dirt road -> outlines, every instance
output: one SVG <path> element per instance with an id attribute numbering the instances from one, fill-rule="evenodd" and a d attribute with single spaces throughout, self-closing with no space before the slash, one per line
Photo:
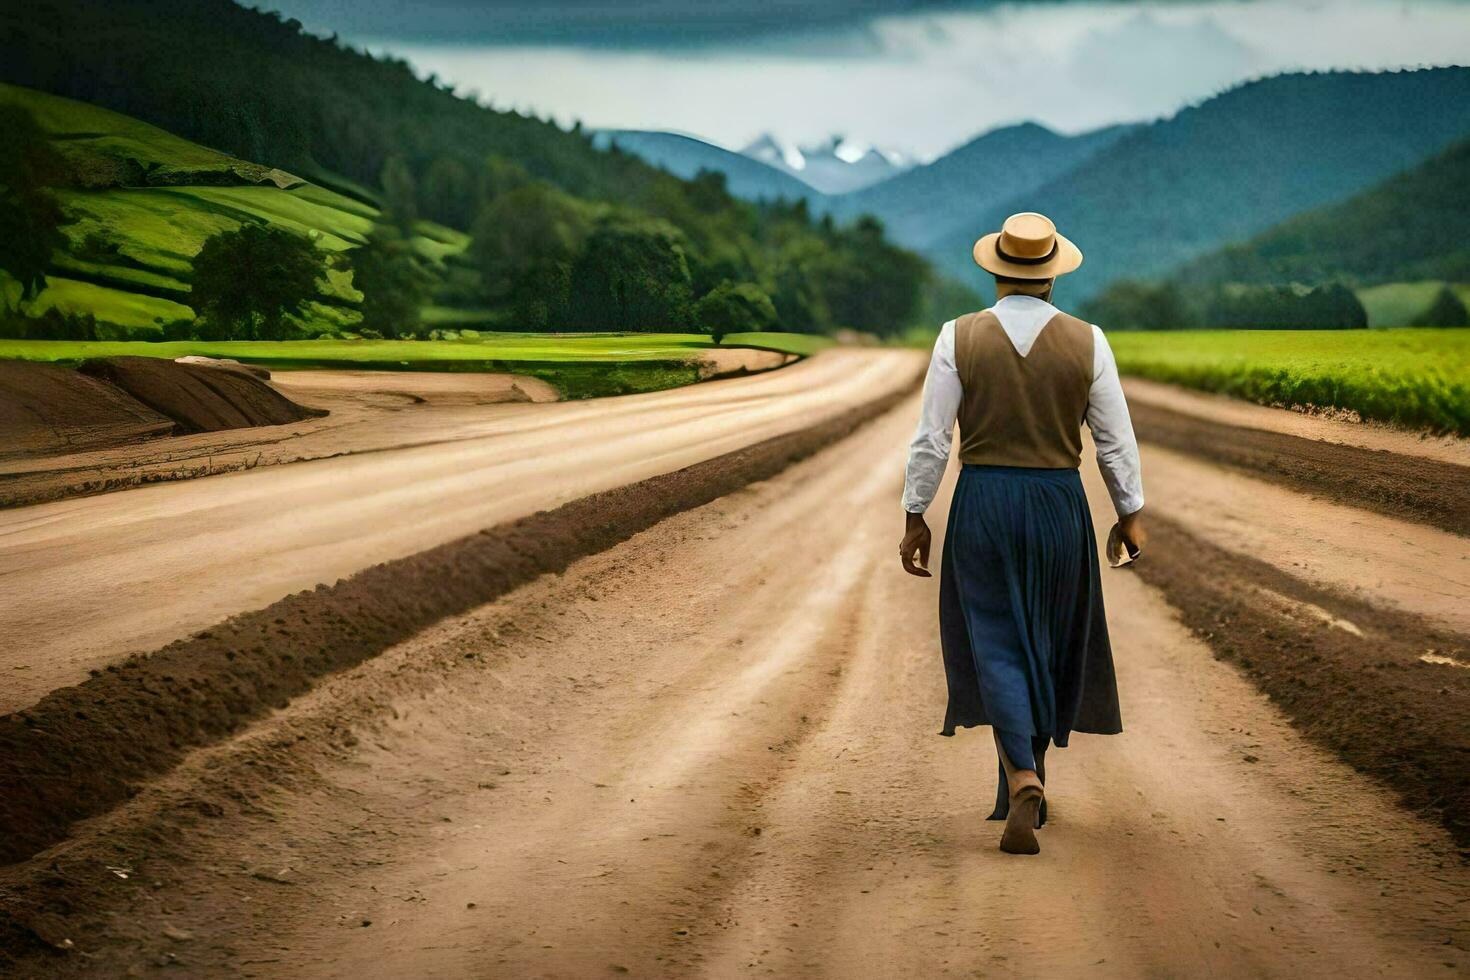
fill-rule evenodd
<path id="1" fill-rule="evenodd" d="M 342 456 L 0 511 L 0 657 L 0 714 L 24 707 L 58 686 L 71 684 L 131 651 L 149 650 L 243 610 L 258 608 L 291 593 L 589 493 L 687 465 L 839 413 L 852 405 L 911 384 L 922 360 L 912 351 L 833 351 L 781 371 L 637 396 L 582 402 L 472 406 L 457 414 L 432 416 L 436 429 L 426 433 L 412 415 L 395 431 L 393 419 L 378 416 L 379 433 L 322 429 L 311 451 Z"/>
<path id="2" fill-rule="evenodd" d="M 993 788 L 993 752 L 983 732 L 938 738 L 944 688 L 935 635 L 935 584 L 901 575 L 894 553 L 901 453 L 915 407 L 908 403 L 851 439 L 767 481 L 668 520 L 622 544 L 435 628 L 328 682 L 241 736 L 203 751 L 43 857 L 50 877 L 98 880 L 84 911 L 31 923 L 47 941 L 87 952 L 45 962 L 44 974 L 112 976 L 124 972 L 275 977 L 916 976 L 1455 976 L 1470 968 L 1470 881 L 1448 835 L 1304 740 L 1235 668 L 1217 661 L 1140 578 L 1126 571 L 1104 573 L 1127 731 L 1121 738 L 1079 737 L 1049 765 L 1052 814 L 1038 858 L 1007 858 L 995 849 L 998 827 L 984 821 Z"/>

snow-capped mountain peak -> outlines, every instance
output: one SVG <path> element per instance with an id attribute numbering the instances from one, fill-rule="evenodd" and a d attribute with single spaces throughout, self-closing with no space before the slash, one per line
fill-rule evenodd
<path id="1" fill-rule="evenodd" d="M 815 189 L 827 194 L 839 194 L 865 187 L 892 176 L 911 166 L 911 162 L 902 154 L 889 152 L 837 135 L 818 145 L 800 146 L 784 142 L 767 132 L 740 151 L 743 155 L 777 168 L 804 181 Z"/>

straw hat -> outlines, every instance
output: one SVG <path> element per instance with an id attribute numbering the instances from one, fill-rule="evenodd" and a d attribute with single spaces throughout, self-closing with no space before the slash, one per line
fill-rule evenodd
<path id="1" fill-rule="evenodd" d="M 1057 232 L 1055 224 L 1046 216 L 1032 212 L 1024 212 L 1013 215 L 1006 219 L 1000 232 L 987 234 L 976 242 L 973 249 L 974 260 L 983 269 L 992 274 L 1021 279 L 1048 279 L 1074 271 L 1082 264 L 1082 252 L 1069 240 Z"/>

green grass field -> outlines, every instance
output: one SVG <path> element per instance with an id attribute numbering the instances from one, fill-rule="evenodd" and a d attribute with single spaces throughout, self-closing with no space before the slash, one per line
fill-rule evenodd
<path id="1" fill-rule="evenodd" d="M 1122 373 L 1223 393 L 1266 404 L 1307 405 L 1356 411 L 1362 418 L 1470 437 L 1470 329 L 1403 328 L 1378 330 L 1113 332 L 1108 335 Z"/>
<path id="2" fill-rule="evenodd" d="M 320 368 L 446 371 L 502 371 L 531 375 L 555 385 L 570 399 L 658 390 L 699 381 L 699 371 L 694 362 L 700 352 L 716 346 L 704 334 L 589 334 L 483 333 L 477 337 L 443 341 L 367 340 L 180 342 L 136 342 L 0 340 L 0 358 L 69 363 L 89 358 L 127 355 L 175 358 L 190 354 L 233 359 L 280 369 Z M 753 347 L 806 356 L 833 343 L 825 337 L 775 332 L 731 335 L 719 347 Z"/>

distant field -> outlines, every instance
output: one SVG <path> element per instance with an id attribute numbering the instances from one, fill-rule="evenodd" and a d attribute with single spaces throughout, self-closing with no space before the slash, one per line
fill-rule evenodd
<path id="1" fill-rule="evenodd" d="M 1367 314 L 1370 327 L 1401 326 L 1412 322 L 1427 310 L 1445 283 L 1438 281 L 1392 283 L 1358 289 L 1356 293 Z M 1470 285 L 1452 284 L 1451 288 L 1456 292 L 1462 302 L 1470 306 Z"/>
<path id="2" fill-rule="evenodd" d="M 1266 404 L 1307 405 L 1356 411 L 1362 418 L 1470 437 L 1470 329 L 1403 328 L 1378 330 L 1113 332 L 1108 337 L 1123 373 L 1214 391 Z"/>
<path id="3" fill-rule="evenodd" d="M 239 360 L 277 368 L 354 368 L 383 370 L 506 371 L 539 377 L 558 387 L 568 399 L 663 389 L 699 381 L 699 372 L 694 362 L 700 352 L 715 347 L 707 334 L 595 334 L 483 333 L 479 337 L 445 341 L 411 340 L 230 341 L 126 342 L 0 340 L 0 358 L 69 363 L 89 358 L 125 355 L 174 358 L 190 354 Z M 731 335 L 719 347 L 755 347 L 806 356 L 832 343 L 826 337 L 774 332 Z"/>

